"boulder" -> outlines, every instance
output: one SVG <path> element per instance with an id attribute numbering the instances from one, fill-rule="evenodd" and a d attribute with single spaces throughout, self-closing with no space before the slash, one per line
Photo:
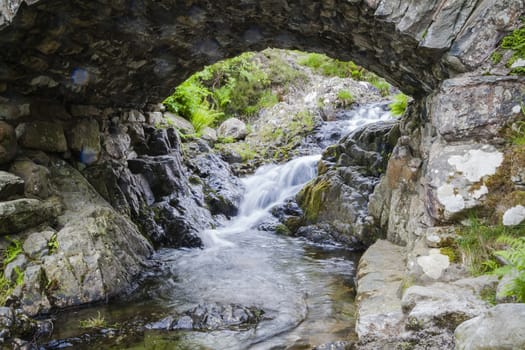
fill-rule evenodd
<path id="1" fill-rule="evenodd" d="M 89 165 L 97 160 L 101 151 L 100 135 L 98 122 L 94 119 L 83 119 L 73 126 L 67 133 L 68 146 L 72 152 L 77 155 L 82 163 Z"/>
<path id="2" fill-rule="evenodd" d="M 35 232 L 29 235 L 24 241 L 23 246 L 24 253 L 28 255 L 31 259 L 38 259 L 45 255 L 49 252 L 49 242 L 53 236 L 56 232 L 50 229 L 45 231 L 39 232 Z"/>
<path id="3" fill-rule="evenodd" d="M 487 349 L 498 350 L 502 350 L 525 349 L 525 334 L 524 330 L 525 324 L 525 304 L 500 304 L 486 311 L 482 314 L 474 318 L 462 323 L 456 328 L 455 332 L 456 350 L 483 350 Z"/>
<path id="4" fill-rule="evenodd" d="M 10 168 L 11 172 L 21 177 L 25 183 L 25 195 L 29 197 L 36 197 L 42 199 L 46 199 L 51 195 L 50 182 L 50 171 L 44 166 L 37 164 L 30 160 L 26 159 L 16 159 Z"/>
<path id="5" fill-rule="evenodd" d="M 195 129 L 191 123 L 191 122 L 186 119 L 185 119 L 178 115 L 170 112 L 164 112 L 163 116 L 165 120 L 168 124 L 169 125 L 173 126 L 183 134 L 187 135 L 191 135 L 196 133 Z"/>
<path id="6" fill-rule="evenodd" d="M 9 201 L 0 202 L 0 235 L 7 235 L 15 233 L 51 220 L 56 216 L 58 208 L 56 207 L 56 203 L 50 202 L 44 202 L 37 199 L 31 199 L 26 198 Z"/>
<path id="7" fill-rule="evenodd" d="M 493 146 L 479 143 L 445 145 L 437 142 L 431 147 L 426 176 L 427 180 L 426 201 L 427 210 L 432 217 L 440 222 L 450 222 L 469 209 L 476 207 L 482 204 L 489 187 L 484 183 L 490 176 L 495 174 L 497 169 L 503 163 L 503 154 Z"/>
<path id="8" fill-rule="evenodd" d="M 245 138 L 249 134 L 245 123 L 237 118 L 229 118 L 221 124 L 217 130 L 218 137 L 225 138 L 232 138 L 236 140 L 240 140 Z"/>
<path id="9" fill-rule="evenodd" d="M 37 122 L 32 122 L 21 124 L 17 127 L 17 134 L 19 134 L 19 143 L 22 147 L 50 152 L 65 152 L 68 150 L 67 143 L 63 128 L 60 123 L 55 122 L 35 121 Z"/>
<path id="10" fill-rule="evenodd" d="M 9 162 L 15 157 L 17 150 L 17 144 L 16 135 L 15 131 L 12 126 L 6 123 L 7 122 L 0 121 L 0 164 L 4 164 Z"/>
<path id="11" fill-rule="evenodd" d="M 11 173 L 3 171 L 0 171 L 0 200 L 5 200 L 10 198 L 10 197 L 23 195 L 24 191 L 24 180 L 21 178 Z"/>

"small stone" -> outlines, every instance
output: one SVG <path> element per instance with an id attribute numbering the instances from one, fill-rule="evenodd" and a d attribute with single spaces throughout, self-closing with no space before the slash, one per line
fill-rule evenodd
<path id="1" fill-rule="evenodd" d="M 417 262 L 421 267 L 426 275 L 435 280 L 440 278 L 444 270 L 450 266 L 449 258 L 446 256 L 439 253 L 441 252 L 437 249 L 432 249 L 429 251 L 429 255 L 423 256 L 417 258 Z"/>
<path id="2" fill-rule="evenodd" d="M 217 140 L 218 139 L 216 130 L 214 129 L 209 127 L 205 127 L 201 132 L 201 138 L 206 141 L 213 145 Z"/>
<path id="3" fill-rule="evenodd" d="M 249 134 L 245 123 L 237 118 L 229 118 L 220 125 L 217 131 L 218 136 L 224 138 L 230 137 L 236 140 L 240 140 L 245 138 Z"/>
<path id="4" fill-rule="evenodd" d="M 525 207 L 521 205 L 517 205 L 517 206 L 511 208 L 506 211 L 503 216 L 503 225 L 508 226 L 513 226 L 518 225 L 525 221 Z"/>
<path id="5" fill-rule="evenodd" d="M 130 149 L 131 139 L 129 135 L 125 133 L 121 133 L 113 135 L 109 135 L 105 137 L 104 144 L 106 151 L 110 156 L 116 159 L 125 159 Z"/>
<path id="6" fill-rule="evenodd" d="M 174 317 L 172 316 L 168 316 L 156 322 L 153 322 L 146 325 L 145 326 L 146 329 L 155 330 L 170 330 L 172 329 L 172 325 L 174 322 Z"/>
<path id="7" fill-rule="evenodd" d="M 4 270 L 4 275 L 6 279 L 12 282 L 16 282 L 16 281 L 18 277 L 18 272 L 22 272 L 28 264 L 28 260 L 25 254 L 18 254 L 15 259 L 8 264 L 6 266 Z"/>

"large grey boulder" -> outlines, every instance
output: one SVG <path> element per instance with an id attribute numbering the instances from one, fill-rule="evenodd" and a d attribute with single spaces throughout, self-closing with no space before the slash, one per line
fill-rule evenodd
<path id="1" fill-rule="evenodd" d="M 456 350 L 512 350 L 525 349 L 525 304 L 514 304 L 500 304 L 488 310 L 481 315 L 470 320 L 464 322 L 457 327 L 455 331 Z"/>
<path id="2" fill-rule="evenodd" d="M 68 150 L 67 143 L 63 128 L 59 122 L 50 122 L 38 121 L 36 122 L 32 122 L 21 124 L 17 127 L 17 133 L 19 133 L 19 144 L 24 147 L 27 148 L 40 150 L 48 152 L 65 152 Z"/>
<path id="3" fill-rule="evenodd" d="M 127 291 L 135 282 L 135 278 L 142 268 L 143 261 L 152 253 L 152 247 L 128 218 L 116 212 L 94 189 L 80 173 L 62 160 L 52 159 L 49 166 L 53 187 L 63 203 L 64 211 L 57 219 L 60 229 L 56 234 L 56 241 L 52 250 L 46 252 L 44 244 L 52 239 L 53 233 L 44 232 L 30 236 L 23 245 L 34 259 L 25 271 L 24 282 L 20 299 L 23 309 L 32 315 L 47 311 L 52 307 L 66 307 L 103 300 Z"/>
<path id="4" fill-rule="evenodd" d="M 164 121 L 168 123 L 168 125 L 174 126 L 177 130 L 179 130 L 182 134 L 189 135 L 195 134 L 196 131 L 191 122 L 184 118 L 174 113 L 168 112 L 163 113 Z"/>
<path id="5" fill-rule="evenodd" d="M 237 118 L 229 118 L 221 124 L 217 130 L 218 137 L 225 138 L 232 138 L 236 140 L 240 140 L 245 138 L 249 134 L 245 123 Z"/>

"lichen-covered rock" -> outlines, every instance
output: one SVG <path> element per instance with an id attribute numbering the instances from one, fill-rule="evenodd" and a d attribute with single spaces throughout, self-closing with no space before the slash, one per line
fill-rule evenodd
<path id="1" fill-rule="evenodd" d="M 497 168 L 503 163 L 503 154 L 491 145 L 479 144 L 444 145 L 436 143 L 430 151 L 429 160 L 426 176 L 428 180 L 426 207 L 431 216 L 441 222 L 448 222 L 467 210 L 480 205 L 488 192 L 488 188 L 485 182 L 490 176 L 495 174 Z"/>
<path id="2" fill-rule="evenodd" d="M 49 252 L 49 243 L 51 239 L 56 232 L 50 229 L 43 231 L 39 232 L 35 232 L 29 235 L 24 241 L 23 246 L 24 253 L 28 255 L 31 259 L 38 259 L 45 255 Z"/>
<path id="3" fill-rule="evenodd" d="M 53 158 L 49 166 L 53 187 L 63 203 L 64 211 L 57 219 L 61 228 L 56 234 L 56 244 L 53 244 L 53 252 L 31 263 L 26 270 L 21 299 L 22 307 L 31 314 L 48 311 L 50 307 L 67 307 L 106 299 L 127 291 L 135 282 L 136 275 L 140 272 L 143 260 L 153 252 L 150 244 L 140 233 L 135 225 L 125 216 L 118 214 L 88 183 L 79 172 L 63 161 Z M 30 250 L 39 256 L 44 241 L 40 237 L 35 240 L 36 246 Z"/>
<path id="4" fill-rule="evenodd" d="M 21 178 L 11 173 L 3 171 L 0 171 L 0 200 L 5 200 L 10 198 L 10 197 L 23 195 L 24 191 L 24 180 Z"/>
<path id="5" fill-rule="evenodd" d="M 68 150 L 67 143 L 63 128 L 61 124 L 57 122 L 38 121 L 36 122 L 32 122 L 21 124 L 17 127 L 17 131 L 20 135 L 18 141 L 21 146 L 27 148 L 40 150 L 48 152 L 65 152 Z"/>
<path id="6" fill-rule="evenodd" d="M 14 128 L 10 125 L 0 120 L 0 164 L 4 164 L 9 162 L 15 157 L 17 150 L 17 143 L 16 134 Z"/>
<path id="7" fill-rule="evenodd" d="M 4 202 L 0 202 L 0 235 L 7 235 L 17 233 L 26 229 L 54 219 L 59 209 L 56 207 L 57 203 L 51 202 L 44 202 L 37 199 L 32 199 L 24 198 Z"/>
<path id="8" fill-rule="evenodd" d="M 456 350 L 478 350 L 491 349 L 496 350 L 525 349 L 525 334 L 524 330 L 525 320 L 525 304 L 500 304 L 488 310 L 482 314 L 459 325 L 455 330 Z"/>
<path id="9" fill-rule="evenodd" d="M 229 118 L 221 124 L 217 130 L 218 137 L 225 138 L 232 138 L 235 140 L 239 140 L 243 139 L 248 135 L 248 131 L 245 123 L 237 118 Z"/>

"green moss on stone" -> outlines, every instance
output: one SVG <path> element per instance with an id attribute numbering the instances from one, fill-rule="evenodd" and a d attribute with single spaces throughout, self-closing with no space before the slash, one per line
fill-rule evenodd
<path id="1" fill-rule="evenodd" d="M 301 191 L 298 196 L 300 204 L 304 211 L 304 216 L 308 223 L 312 223 L 316 222 L 318 218 L 320 212 L 324 204 L 326 197 L 326 193 L 330 186 L 330 182 L 325 179 L 319 179 L 316 181 L 310 183 L 304 187 Z"/>

